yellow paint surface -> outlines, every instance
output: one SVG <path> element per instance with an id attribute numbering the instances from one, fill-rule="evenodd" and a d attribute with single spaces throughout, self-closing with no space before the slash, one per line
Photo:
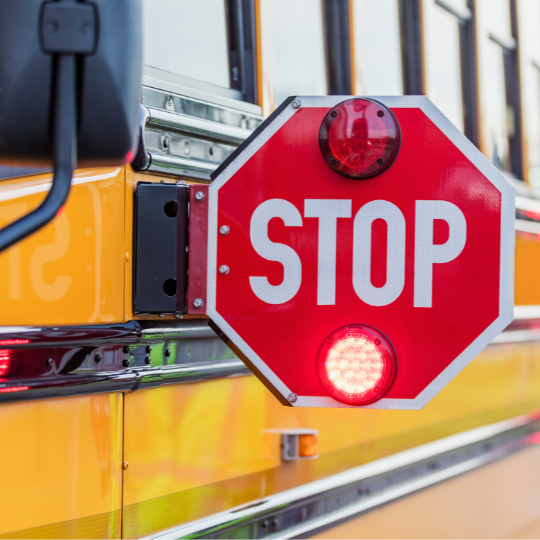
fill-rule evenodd
<path id="1" fill-rule="evenodd" d="M 123 266 L 124 220 L 124 168 L 79 171 L 75 174 L 70 195 L 64 209 L 46 226 L 0 255 L 0 325 L 70 325 L 122 321 L 124 316 Z M 2 182 L 0 186 L 0 226 L 4 226 L 34 209 L 41 203 L 50 186 L 51 175 L 32 177 Z"/>
<path id="2" fill-rule="evenodd" d="M 489 347 L 429 404 L 422 411 L 387 411 L 343 409 L 301 409 L 282 407 L 254 376 L 164 387 L 128 394 L 125 399 L 125 455 L 130 464 L 125 476 L 124 505 L 130 508 L 130 531 L 134 534 L 152 532 L 167 518 L 167 526 L 178 524 L 177 517 L 169 515 L 172 502 L 165 497 L 185 492 L 174 504 L 183 507 L 181 520 L 188 521 L 268 495 L 294 485 L 336 473 L 352 461 L 367 461 L 455 433 L 531 411 L 540 407 L 540 347 L 533 344 Z M 268 450 L 268 429 L 295 428 L 319 429 L 319 460 L 281 464 L 278 452 Z M 206 492 L 212 484 L 219 493 Z M 146 527 L 145 519 L 151 520 L 154 525 Z M 394 437 L 396 442 L 384 443 Z"/>
<path id="3" fill-rule="evenodd" d="M 536 236 L 530 235 L 516 234 L 515 278 L 515 305 L 540 305 L 540 242 Z"/>
<path id="4" fill-rule="evenodd" d="M 7 404 L 0 405 L 0 460 L 2 464 L 0 498 L 0 534 L 117 511 L 121 508 L 122 444 L 122 394 L 99 395 Z"/>
<path id="5" fill-rule="evenodd" d="M 311 537 L 316 539 L 393 538 L 397 539 L 450 538 L 540 538 L 540 447 L 536 446 L 494 463 L 402 499 Z"/>

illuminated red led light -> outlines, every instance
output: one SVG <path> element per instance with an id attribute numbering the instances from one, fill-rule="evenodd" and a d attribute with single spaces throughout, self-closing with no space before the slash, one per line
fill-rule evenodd
<path id="1" fill-rule="evenodd" d="M 317 359 L 317 374 L 322 385 L 329 395 L 338 401 L 351 405 L 366 405 L 379 400 L 386 394 L 394 382 L 397 370 L 397 360 L 393 347 L 387 338 L 375 329 L 362 325 L 349 325 L 334 332 L 323 343 L 319 351 Z"/>
<path id="2" fill-rule="evenodd" d="M 343 101 L 335 107 L 326 115 L 320 128 L 319 139 L 320 148 L 325 159 L 332 169 L 344 176 L 354 179 L 369 179 L 382 173 L 392 164 L 398 153 L 401 139 L 399 125 L 391 111 L 380 103 L 363 98 Z"/>

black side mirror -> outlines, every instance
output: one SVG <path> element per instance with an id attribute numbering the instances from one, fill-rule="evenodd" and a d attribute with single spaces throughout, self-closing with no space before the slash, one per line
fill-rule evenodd
<path id="1" fill-rule="evenodd" d="M 53 187 L 40 207 L 0 231 L 0 252 L 42 227 L 52 219 L 67 199 L 75 166 L 98 166 L 123 164 L 134 159 L 140 104 L 142 57 L 142 0 L 98 0 L 86 1 L 0 0 L 0 164 L 19 165 L 54 165 Z"/>

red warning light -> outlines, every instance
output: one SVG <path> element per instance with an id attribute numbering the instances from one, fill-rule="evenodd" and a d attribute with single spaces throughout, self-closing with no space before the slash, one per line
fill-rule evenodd
<path id="1" fill-rule="evenodd" d="M 320 382 L 329 395 L 338 401 L 351 405 L 366 405 L 377 401 L 383 397 L 393 384 L 397 369 L 397 362 L 395 353 L 392 346 L 386 337 L 375 329 L 362 325 L 349 325 L 334 332 L 323 343 L 319 351 L 317 359 L 317 372 Z"/>
<path id="2" fill-rule="evenodd" d="M 363 98 L 344 101 L 331 109 L 324 119 L 320 129 L 319 142 L 323 156 L 332 169 L 344 176 L 354 179 L 369 179 L 382 173 L 391 165 L 398 153 L 400 145 L 400 131 L 398 123 L 391 111 L 386 107 L 375 101 Z"/>

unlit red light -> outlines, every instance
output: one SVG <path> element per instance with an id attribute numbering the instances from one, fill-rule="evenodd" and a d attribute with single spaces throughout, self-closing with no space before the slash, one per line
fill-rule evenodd
<path id="1" fill-rule="evenodd" d="M 369 179 L 382 173 L 391 165 L 397 155 L 400 145 L 400 132 L 398 123 L 391 111 L 380 103 L 367 99 L 351 99 L 342 102 L 328 112 L 322 123 L 319 134 L 319 143 L 323 156 L 332 169 L 344 176 L 354 179 Z"/>
<path id="2" fill-rule="evenodd" d="M 350 325 L 336 331 L 329 336 L 322 345 L 317 358 L 317 372 L 320 381 L 327 393 L 337 400 L 352 405 L 366 405 L 382 398 L 391 387 L 395 378 L 397 367 L 396 357 L 392 346 L 386 337 L 375 329 L 362 325 Z"/>

